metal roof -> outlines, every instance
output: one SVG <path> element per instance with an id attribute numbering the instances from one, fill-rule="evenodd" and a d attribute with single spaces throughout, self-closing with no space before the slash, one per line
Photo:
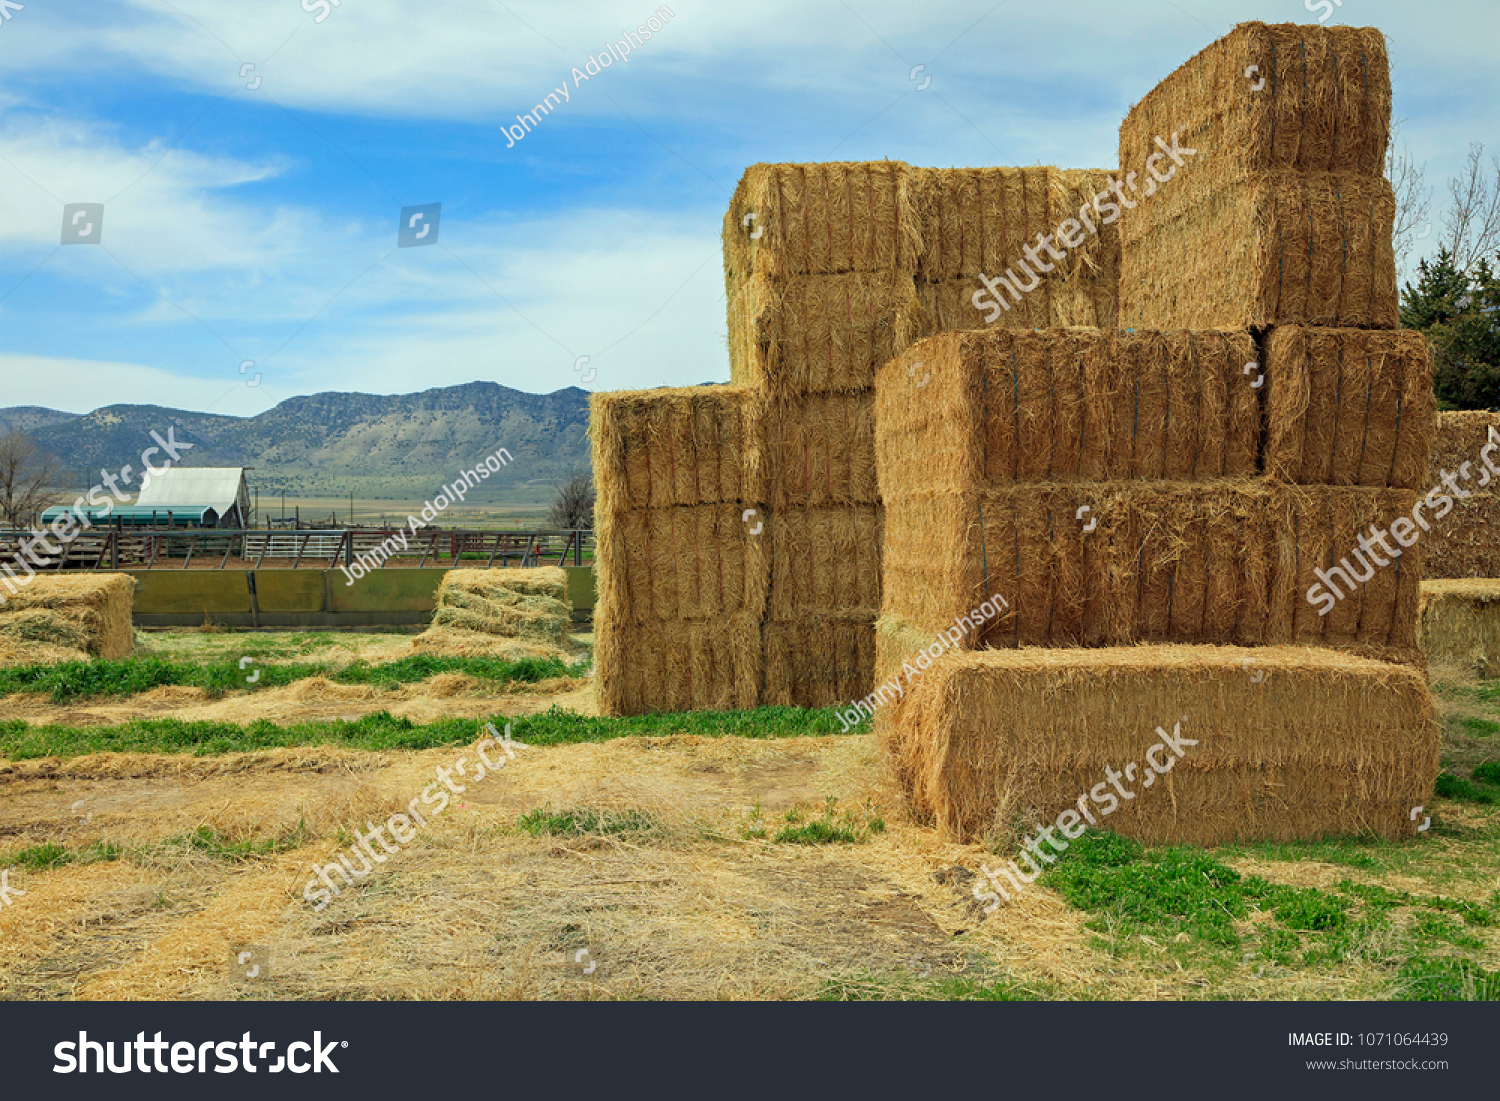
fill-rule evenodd
<path id="1" fill-rule="evenodd" d="M 146 507 L 135 505 L 115 505 L 111 507 L 94 507 L 86 506 L 80 511 L 71 506 L 57 506 L 46 509 L 41 515 L 41 525 L 46 526 L 64 515 L 76 512 L 92 524 L 107 526 L 115 519 L 123 521 L 158 520 L 165 526 L 169 512 L 174 523 L 193 521 L 201 523 L 210 518 L 217 520 L 220 513 L 212 507 L 200 504 L 191 505 Z"/>
<path id="2" fill-rule="evenodd" d="M 161 510 L 166 508 L 211 506 L 222 516 L 239 503 L 245 468 L 174 468 L 149 476 L 149 483 L 142 489 L 135 505 L 140 508 Z"/>

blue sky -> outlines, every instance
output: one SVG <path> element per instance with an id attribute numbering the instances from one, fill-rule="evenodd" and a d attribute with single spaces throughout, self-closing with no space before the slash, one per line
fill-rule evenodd
<path id="1" fill-rule="evenodd" d="M 587 2 L 332 0 L 27 0 L 0 29 L 0 406 L 35 404 L 82 413 L 113 403 L 143 403 L 250 416 L 294 395 L 336 390 L 391 394 L 482 380 L 543 394 L 560 388 L 623 389 L 728 379 L 719 225 L 740 172 L 754 162 L 890 159 L 933 165 L 1034 164 L 1113 168 L 1118 123 L 1131 104 L 1180 63 L 1241 20 L 1316 22 L 1319 0 L 1159 0 L 921 4 L 860 0 L 670 3 L 670 18 L 649 1 Z M 1413 4 L 1402 0 L 1345 0 L 1327 22 L 1379 26 L 1389 37 L 1400 139 L 1425 163 L 1439 216 L 1447 180 L 1475 140 L 1500 153 L 1495 113 L 1500 81 L 1500 7 L 1491 0 Z M 438 246 L 396 249 L 400 207 L 442 202 Z M 102 245 L 59 246 L 64 204 L 104 203 Z M 576 87 L 571 72 L 655 14 L 662 30 Z M 502 128 L 566 81 L 571 98 L 511 148 Z"/>

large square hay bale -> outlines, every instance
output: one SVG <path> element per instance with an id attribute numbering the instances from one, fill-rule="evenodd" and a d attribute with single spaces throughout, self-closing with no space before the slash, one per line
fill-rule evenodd
<path id="1" fill-rule="evenodd" d="M 1074 324 L 1113 326 L 1118 293 L 1120 245 L 1117 225 L 1103 225 L 1092 213 L 1092 197 L 1107 188 L 1108 173 L 1102 170 L 1067 170 L 1041 167 L 915 168 L 911 170 L 923 237 L 916 271 L 924 334 L 981 328 L 991 323 L 973 301 L 980 273 L 995 277 L 1025 261 L 1024 248 L 1038 245 L 1039 234 L 1054 235 L 1069 217 L 1082 241 L 1059 261 L 1041 258 L 1054 271 L 1040 272 L 1042 283 L 998 315 L 992 323 L 1009 327 L 1043 327 Z"/>
<path id="2" fill-rule="evenodd" d="M 1148 843 L 1218 844 L 1255 840 L 1304 840 L 1345 835 L 1415 836 L 1411 809 L 1429 801 L 1438 769 L 1439 736 L 1424 675 L 1417 669 L 1301 647 L 1262 648 L 1155 646 L 1091 650 L 1023 650 L 949 654 L 912 682 L 890 741 L 914 813 L 955 839 L 1016 841 L 1075 807 L 1063 828 L 1077 829 L 1082 805 L 1099 826 Z M 1182 753 L 1154 748 L 1170 731 Z"/>
<path id="3" fill-rule="evenodd" d="M 1475 479 L 1465 488 L 1495 491 L 1494 477 L 1485 466 L 1481 453 L 1492 440 L 1500 440 L 1500 412 L 1482 411 L 1446 411 L 1437 413 L 1434 422 L 1432 445 L 1425 485 L 1439 485 L 1445 473 L 1462 473 L 1462 465 L 1467 462 Z M 1500 444 L 1487 455 L 1500 466 Z"/>
<path id="4" fill-rule="evenodd" d="M 799 164 L 755 164 L 744 170 L 723 221 L 724 262 L 731 301 L 739 282 L 752 275 L 783 276 L 817 274 L 912 272 L 921 240 L 907 166 L 900 161 Z"/>
<path id="5" fill-rule="evenodd" d="M 759 704 L 763 664 L 760 616 L 741 614 L 705 621 L 657 620 L 638 622 L 618 619 L 611 609 L 600 609 L 595 620 L 596 696 L 600 712 L 609 716 L 692 710 L 728 710 L 753 708 Z"/>
<path id="6" fill-rule="evenodd" d="M 729 385 L 599 393 L 590 395 L 593 468 L 597 489 L 597 511 L 615 513 L 631 509 L 680 505 L 757 503 L 765 499 L 759 394 Z"/>
<path id="7" fill-rule="evenodd" d="M 775 621 L 803 620 L 809 616 L 861 614 L 873 622 L 880 609 L 881 560 L 883 512 L 877 505 L 813 508 L 781 508 L 773 511 L 769 527 L 772 564 L 768 619 Z"/>
<path id="8" fill-rule="evenodd" d="M 1500 676 L 1500 578 L 1424 580 L 1421 585 L 1420 630 L 1422 648 L 1429 665 L 1461 666 L 1464 671 L 1486 677 Z"/>
<path id="9" fill-rule="evenodd" d="M 876 368 L 909 345 L 917 334 L 918 301 L 910 273 L 881 271 L 828 275 L 753 276 L 731 280 L 728 307 L 728 335 L 731 377 L 736 384 L 783 396 L 836 391 L 857 391 L 872 388 Z"/>
<path id="10" fill-rule="evenodd" d="M 135 648 L 132 615 L 136 581 L 124 574 L 67 574 L 56 576 L 37 574 L 22 586 L 6 580 L 0 590 L 0 664 L 27 664 L 89 658 L 119 658 L 129 656 Z"/>
<path id="11" fill-rule="evenodd" d="M 1418 616 L 1426 539 L 1415 517 L 1421 510 L 1417 494 L 1408 491 L 1327 487 L 1287 487 L 1275 494 L 1268 511 L 1277 549 L 1269 607 L 1268 642 L 1339 648 L 1393 661 L 1418 661 Z M 1393 533 L 1393 522 L 1404 517 L 1399 529 L 1413 541 L 1405 549 Z M 1331 602 L 1320 595 L 1331 584 L 1343 595 Z"/>
<path id="12" fill-rule="evenodd" d="M 1136 328 L 1260 328 L 1288 323 L 1332 327 L 1396 329 L 1398 322 L 1397 286 L 1392 238 L 1395 202 L 1391 184 L 1383 178 L 1343 173 L 1227 171 L 1210 159 L 1198 164 L 1191 160 L 1151 198 L 1138 193 L 1135 210 L 1126 210 L 1120 221 L 1122 250 L 1118 325 Z"/>
<path id="13" fill-rule="evenodd" d="M 1077 328 L 950 333 L 922 340 L 879 372 L 877 391 L 877 466 L 883 499 L 944 489 L 977 489 L 1033 481 L 1059 482 L 1140 479 L 1210 480 L 1256 474 L 1261 414 L 1259 392 L 1243 368 L 1259 358 L 1252 336 L 1242 332 L 1134 331 Z"/>
<path id="14" fill-rule="evenodd" d="M 1427 457 L 1431 447 L 1434 407 L 1431 358 L 1427 338 L 1418 332 L 1310 328 L 1286 326 L 1274 329 L 1266 339 L 1265 362 L 1268 409 L 1265 466 L 1268 476 L 1302 484 L 1389 486 L 1416 489 L 1427 487 Z"/>
<path id="15" fill-rule="evenodd" d="M 828 707 L 870 694 L 875 656 L 875 627 L 873 615 L 810 614 L 790 620 L 771 621 L 764 624 L 765 688 L 761 702 L 771 706 Z"/>
<path id="16" fill-rule="evenodd" d="M 1430 533 L 1424 535 L 1422 545 L 1423 578 L 1433 579 L 1500 578 L 1500 494 L 1471 491 L 1468 497 L 1458 497 L 1439 486 L 1440 496 L 1436 497 L 1437 511 L 1432 513 Z M 1450 509 L 1443 504 L 1444 499 L 1452 504 Z M 1429 493 L 1426 498 L 1433 499 L 1435 494 Z"/>
<path id="17" fill-rule="evenodd" d="M 853 393 L 815 394 L 766 402 L 763 406 L 766 477 L 772 508 L 844 505 L 872 505 L 880 501 L 875 466 L 875 396 L 872 389 Z"/>
<path id="18" fill-rule="evenodd" d="M 635 622 L 692 620 L 698 621 L 737 615 L 762 616 L 770 581 L 770 537 L 764 533 L 765 509 L 743 509 L 737 504 L 640 509 L 612 515 L 604 512 L 597 517 L 596 572 L 597 606 L 624 620 Z"/>
<path id="19" fill-rule="evenodd" d="M 993 646 L 1116 646 L 1142 642 L 1193 642 L 1252 646 L 1297 642 L 1398 660 L 1415 660 L 1420 546 L 1412 546 L 1382 568 L 1362 557 L 1358 537 L 1411 512 L 1417 497 L 1406 490 L 1285 486 L 1256 479 L 1213 483 L 1133 482 L 1020 485 L 985 491 L 890 498 L 885 505 L 882 613 L 920 631 L 940 630 L 990 596 L 1003 597 L 1007 611 L 972 643 Z M 1309 593 L 1347 557 L 1354 564 L 1352 581 L 1327 611 Z"/>
<path id="20" fill-rule="evenodd" d="M 1379 29 L 1249 22 L 1240 24 L 1179 67 L 1133 107 L 1120 127 L 1120 163 L 1125 169 L 1142 172 L 1159 136 L 1168 141 L 1176 131 L 1182 146 L 1199 149 L 1225 164 L 1252 171 L 1282 169 L 1309 172 L 1346 172 L 1377 176 L 1383 172 L 1391 118 L 1391 86 L 1385 40 Z"/>

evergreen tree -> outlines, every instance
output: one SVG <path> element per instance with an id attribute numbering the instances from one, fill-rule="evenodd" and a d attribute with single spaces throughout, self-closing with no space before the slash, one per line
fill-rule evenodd
<path id="1" fill-rule="evenodd" d="M 1433 261 L 1421 260 L 1416 284 L 1407 283 L 1402 292 L 1401 325 L 1424 332 L 1432 344 L 1435 392 L 1441 409 L 1500 409 L 1500 285 L 1487 260 L 1480 260 L 1468 274 L 1458 268 L 1447 249 L 1442 249 Z"/>

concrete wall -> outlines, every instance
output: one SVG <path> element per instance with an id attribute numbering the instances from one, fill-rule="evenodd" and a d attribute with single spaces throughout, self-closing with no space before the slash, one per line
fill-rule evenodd
<path id="1" fill-rule="evenodd" d="M 340 570 L 149 570 L 121 571 L 137 579 L 133 622 L 140 627 L 198 626 L 208 618 L 221 625 L 243 627 L 306 627 L 404 625 L 426 625 L 430 620 L 437 590 L 447 570 L 440 568 L 393 568 L 375 570 L 351 587 Z M 591 619 L 595 600 L 593 567 L 565 567 L 575 623 Z"/>

